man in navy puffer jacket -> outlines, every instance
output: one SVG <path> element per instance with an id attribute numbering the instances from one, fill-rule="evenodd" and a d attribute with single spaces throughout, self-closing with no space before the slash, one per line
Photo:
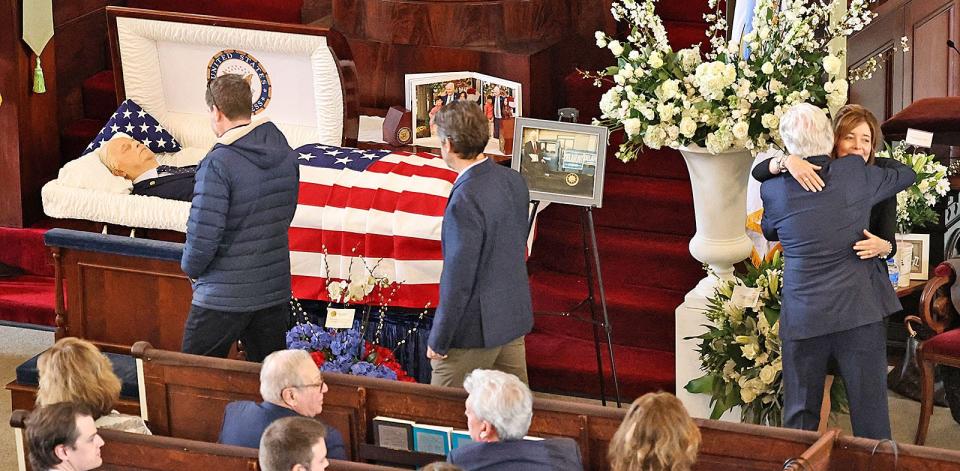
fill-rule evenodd
<path id="1" fill-rule="evenodd" d="M 297 159 L 282 133 L 268 120 L 251 120 L 251 93 L 249 84 L 239 75 L 226 74 L 210 82 L 206 94 L 212 127 L 219 140 L 198 167 L 181 268 L 194 281 L 192 305 L 185 327 L 182 350 L 186 353 L 226 357 L 232 344 L 238 339 L 243 341 L 248 360 L 260 361 L 271 352 L 285 348 L 285 332 L 288 323 L 291 275 L 287 233 L 296 208 L 299 177 Z"/>

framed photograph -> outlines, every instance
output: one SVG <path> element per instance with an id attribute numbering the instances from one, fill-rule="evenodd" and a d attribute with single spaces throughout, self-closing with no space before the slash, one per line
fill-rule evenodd
<path id="1" fill-rule="evenodd" d="M 503 119 L 522 115 L 521 87 L 519 83 L 473 72 L 457 72 L 437 74 L 409 74 L 405 76 L 407 106 L 412 112 L 414 135 L 413 145 L 440 148 L 440 142 L 436 134 L 433 120 L 435 115 L 443 106 L 456 101 L 465 100 L 474 102 L 483 107 L 489 121 L 490 137 L 486 153 L 500 153 L 500 126 Z"/>
<path id="2" fill-rule="evenodd" d="M 925 280 L 929 279 L 929 264 L 930 234 L 914 234 L 897 234 L 898 241 L 906 242 L 913 246 L 911 268 L 909 274 L 910 280 Z M 905 276 L 902 272 L 900 276 Z"/>
<path id="3" fill-rule="evenodd" d="M 603 192 L 604 168 L 608 131 L 607 127 L 525 118 L 517 118 L 514 130 L 514 144 L 511 166 L 525 178 L 532 200 L 552 202 L 583 206 L 601 207 Z"/>

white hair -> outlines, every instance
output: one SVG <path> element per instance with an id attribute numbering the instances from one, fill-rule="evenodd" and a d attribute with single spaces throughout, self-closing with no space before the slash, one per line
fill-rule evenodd
<path id="1" fill-rule="evenodd" d="M 105 166 L 112 172 L 116 169 L 113 165 L 115 161 L 110 160 L 108 154 L 108 147 L 107 143 L 115 139 L 124 138 L 136 141 L 132 136 L 122 132 L 116 132 L 110 139 L 103 143 L 95 150 L 101 163 Z"/>
<path id="2" fill-rule="evenodd" d="M 308 352 L 304 350 L 279 350 L 270 354 L 264 359 L 260 374 L 260 394 L 265 401 L 278 404 L 282 402 L 281 392 L 287 388 L 300 385 L 302 380 L 299 373 L 300 365 L 304 363 L 314 364 Z"/>
<path id="3" fill-rule="evenodd" d="M 786 149 L 789 153 L 803 157 L 818 155 L 829 155 L 834 147 L 834 135 L 831 122 L 824 110 L 808 103 L 802 103 L 793 106 L 786 111 L 780 119 L 779 130 Z"/>
<path id="4" fill-rule="evenodd" d="M 478 419 L 489 422 L 496 430 L 500 438 L 506 440 L 523 438 L 527 434 L 532 418 L 532 395 L 529 388 L 514 375 L 494 370 L 477 369 L 470 373 L 464 381 L 464 387 L 469 394 L 466 402 Z"/>

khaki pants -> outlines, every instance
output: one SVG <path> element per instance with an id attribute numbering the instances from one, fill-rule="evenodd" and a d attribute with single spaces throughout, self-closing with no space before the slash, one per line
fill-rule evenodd
<path id="1" fill-rule="evenodd" d="M 493 369 L 516 375 L 524 384 L 528 384 L 524 338 L 522 336 L 506 344 L 499 347 L 462 349 L 451 348 L 447 353 L 447 358 L 438 360 L 431 360 L 432 372 L 431 381 L 432 385 L 462 388 L 466 375 L 476 369 Z"/>

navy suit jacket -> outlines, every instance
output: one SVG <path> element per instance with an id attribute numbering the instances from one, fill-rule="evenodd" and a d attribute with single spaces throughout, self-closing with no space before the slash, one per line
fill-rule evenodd
<path id="1" fill-rule="evenodd" d="M 862 158 L 856 155 L 833 160 L 825 156 L 810 157 L 808 161 L 823 168 L 819 172 L 825 183 L 824 191 L 807 193 L 791 175 L 779 176 L 763 183 L 761 189 L 764 211 L 761 223 L 764 235 L 769 240 L 780 240 L 783 247 L 784 263 L 780 337 L 785 340 L 799 340 L 842 331 L 879 321 L 902 308 L 890 283 L 885 262 L 878 258 L 860 260 L 852 246 L 863 237 L 863 230 L 869 227 L 871 207 L 909 187 L 917 176 L 911 169 L 898 162 L 891 162 L 887 168 L 866 165 Z"/>
<path id="2" fill-rule="evenodd" d="M 513 440 L 484 443 L 471 443 L 451 451 L 448 457 L 448 461 L 461 467 L 468 471 L 568 471 L 583 471 L 583 466 L 579 448 L 573 440 L 565 438 L 538 441 L 524 440 Z"/>
<path id="3" fill-rule="evenodd" d="M 193 196 L 196 172 L 163 176 L 138 182 L 133 185 L 132 194 L 140 195 L 153 196 L 169 199 L 191 202 Z"/>
<path id="4" fill-rule="evenodd" d="M 274 421 L 284 417 L 298 416 L 296 411 L 267 402 L 257 403 L 250 401 L 236 401 L 228 404 L 225 409 L 223 422 L 218 443 L 251 448 L 259 448 L 261 436 L 267 427 Z M 327 426 L 327 434 L 325 438 L 325 444 L 327 448 L 327 457 L 331 459 L 348 460 L 342 436 L 337 429 Z"/>
<path id="5" fill-rule="evenodd" d="M 443 262 L 440 284 L 440 296 L 428 343 L 435 352 L 443 355 L 451 348 L 489 348 L 503 345 L 530 332 L 533 324 L 532 305 L 526 266 L 526 247 L 528 219 L 529 192 L 525 182 L 518 172 L 495 163 L 491 157 L 470 168 L 455 182 L 448 200 L 442 224 L 441 239 Z"/>

